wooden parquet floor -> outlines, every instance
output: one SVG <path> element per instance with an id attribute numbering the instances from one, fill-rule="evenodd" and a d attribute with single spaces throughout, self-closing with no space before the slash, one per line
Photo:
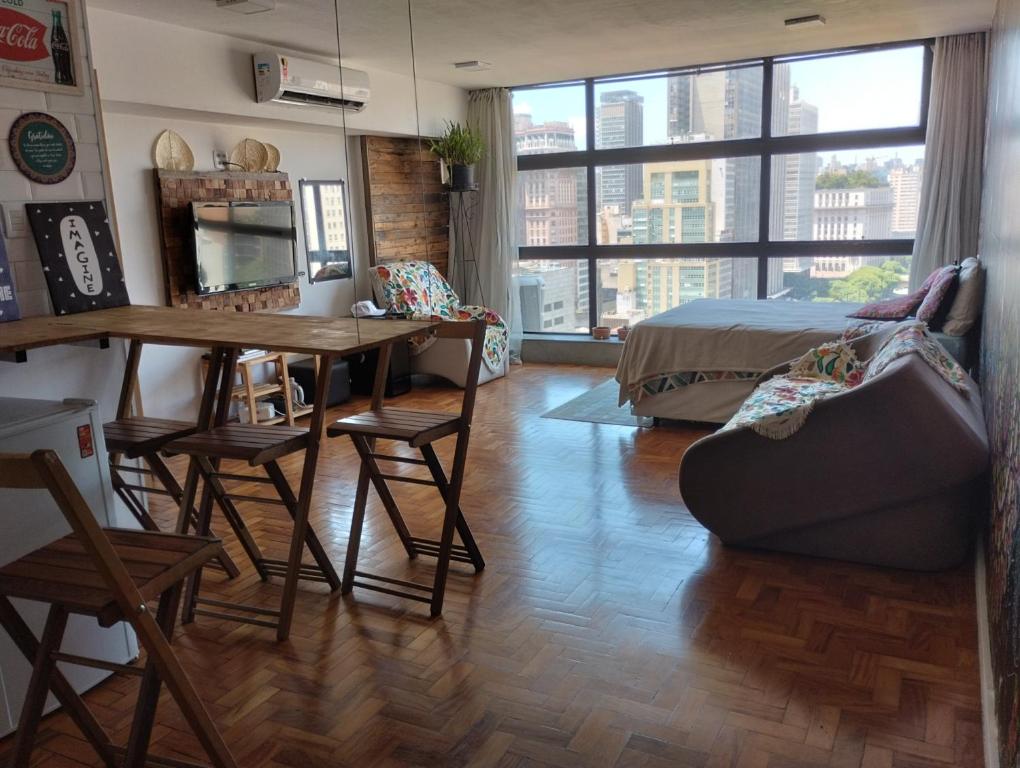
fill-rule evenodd
<path id="1" fill-rule="evenodd" d="M 528 366 L 480 389 L 463 506 L 489 565 L 480 576 L 454 563 L 443 618 L 430 622 L 426 607 L 361 590 L 350 601 L 303 582 L 291 640 L 277 645 L 273 631 L 203 618 L 177 632 L 175 645 L 242 766 L 292 768 L 433 766 L 696 767 L 739 768 L 981 766 L 982 756 L 972 568 L 933 576 L 723 547 L 687 514 L 679 501 L 676 470 L 685 447 L 704 433 L 674 426 L 648 430 L 540 418 L 541 414 L 611 376 L 607 369 Z M 312 520 L 339 570 L 342 565 L 358 467 L 349 439 L 329 440 L 320 465 Z M 432 560 L 408 563 L 373 493 L 362 552 L 364 567 L 400 578 L 432 576 Z M 66 718 L 58 714 L 46 719 L 35 764 L 49 768 L 99 764 Z M 121 738 L 129 728 L 135 680 L 116 678 L 94 689 L 86 699 Z M 231 584 L 214 572 L 205 578 L 210 592 L 272 606 L 279 600 L 280 584 L 261 584 L 233 540 L 229 546 L 244 575 Z M 435 535 L 441 510 L 430 487 L 402 485 L 396 492 L 415 534 Z M 164 751 L 197 758 L 200 752 L 171 701 L 163 697 L 154 741 Z M 278 507 L 241 507 L 265 550 L 282 553 L 290 531 Z M 401 407 L 454 410 L 457 391 L 430 387 L 400 398 Z M 363 400 L 336 409 L 337 416 L 365 409 Z M 300 453 L 284 467 L 295 477 Z M 156 516 L 166 522 L 173 514 L 161 505 Z"/>

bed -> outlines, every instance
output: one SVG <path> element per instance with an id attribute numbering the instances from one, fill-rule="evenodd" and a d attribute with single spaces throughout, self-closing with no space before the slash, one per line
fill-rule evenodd
<path id="1" fill-rule="evenodd" d="M 861 305 L 841 303 L 700 299 L 647 319 L 631 329 L 615 377 L 620 386 L 619 405 L 629 404 L 636 415 L 678 420 L 721 423 L 729 419 L 754 388 L 756 378 L 763 372 L 799 356 L 818 344 L 836 339 L 849 327 L 866 331 L 871 322 L 846 317 Z M 967 368 L 968 347 L 966 338 L 936 334 L 943 346 Z"/>

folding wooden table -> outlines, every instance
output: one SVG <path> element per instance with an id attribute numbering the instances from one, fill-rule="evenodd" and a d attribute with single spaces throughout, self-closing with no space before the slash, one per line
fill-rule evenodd
<path id="1" fill-rule="evenodd" d="M 320 363 L 296 507 L 295 528 L 284 578 L 284 591 L 276 634 L 281 641 L 289 636 L 321 438 L 334 358 L 380 348 L 372 405 L 373 411 L 382 405 L 392 343 L 427 332 L 439 322 L 392 320 L 359 323 L 355 319 L 255 313 L 235 313 L 148 306 L 128 306 L 68 316 L 24 319 L 0 325 L 0 359 L 23 362 L 32 348 L 69 343 L 107 343 L 109 338 L 131 339 L 132 347 L 124 375 L 117 417 L 127 417 L 136 384 L 140 344 L 155 344 L 210 349 L 220 376 L 210 375 L 206 379 L 196 426 L 201 432 L 226 423 L 233 369 L 240 348 L 251 348 L 319 356 Z M 185 531 L 197 492 L 199 474 L 196 459 L 191 459 L 178 519 L 178 531 Z M 222 382 L 226 382 L 227 397 L 216 398 Z"/>

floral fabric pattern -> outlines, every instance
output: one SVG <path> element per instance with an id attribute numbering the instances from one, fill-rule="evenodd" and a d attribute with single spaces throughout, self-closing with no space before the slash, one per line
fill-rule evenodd
<path id="1" fill-rule="evenodd" d="M 428 319 L 435 316 L 448 320 L 456 320 L 456 311 L 460 304 L 459 298 L 433 265 L 427 262 L 409 261 L 376 266 L 370 270 L 375 296 L 392 312 L 403 315 L 407 319 Z"/>
<path id="2" fill-rule="evenodd" d="M 862 383 L 866 368 L 857 358 L 855 350 L 841 340 L 820 345 L 812 349 L 790 367 L 788 376 L 796 378 L 809 378 L 821 380 L 830 380 L 849 387 Z"/>
<path id="3" fill-rule="evenodd" d="M 444 277 L 429 262 L 409 261 L 375 266 L 371 271 L 374 293 L 391 313 L 403 315 L 407 319 L 429 319 L 435 317 L 448 321 L 485 320 L 486 328 L 482 359 L 491 372 L 498 373 L 502 368 L 509 345 L 509 329 L 502 317 L 493 310 L 483 307 L 461 305 L 459 298 Z M 420 340 L 412 341 L 412 354 L 421 354 L 437 340 L 433 335 Z"/>
<path id="4" fill-rule="evenodd" d="M 637 403 L 642 397 L 660 394 L 680 389 L 690 385 L 708 382 L 755 380 L 761 373 L 757 371 L 683 371 L 661 376 L 644 382 L 632 392 L 630 399 L 633 403 Z"/>
<path id="5" fill-rule="evenodd" d="M 720 432 L 746 427 L 758 434 L 774 440 L 785 439 L 796 433 L 804 424 L 818 401 L 848 391 L 849 387 L 831 379 L 801 378 L 785 375 L 765 381 L 745 400 L 736 414 L 721 428 Z"/>
<path id="6" fill-rule="evenodd" d="M 967 383 L 968 377 L 962 368 L 930 334 L 925 324 L 919 321 L 905 324 L 891 335 L 871 360 L 869 364 L 863 380 L 868 381 L 878 376 L 895 360 L 905 355 L 916 353 L 949 384 L 965 395 L 969 393 Z"/>

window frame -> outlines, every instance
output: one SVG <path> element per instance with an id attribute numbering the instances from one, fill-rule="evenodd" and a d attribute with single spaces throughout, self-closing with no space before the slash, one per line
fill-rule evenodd
<path id="1" fill-rule="evenodd" d="M 303 230 L 302 237 L 306 258 L 309 284 L 354 278 L 354 263 L 346 180 L 341 178 L 333 179 L 312 179 L 300 178 L 299 182 L 298 195 L 301 209 Z M 347 246 L 344 250 L 330 250 L 326 248 L 309 249 L 308 219 L 314 217 L 319 246 L 325 246 L 327 238 L 323 208 L 323 188 L 340 185 L 340 205 L 343 211 L 345 242 Z M 316 278 L 316 271 L 312 269 L 313 261 L 320 264 L 320 270 L 329 265 L 344 265 L 347 273 Z M 313 206 L 310 211 L 305 204 L 305 189 L 312 190 Z"/>
<path id="2" fill-rule="evenodd" d="M 846 150 L 925 145 L 934 39 L 928 38 L 766 57 L 674 69 L 515 86 L 511 91 L 584 84 L 585 95 L 586 150 L 516 156 L 518 172 L 583 167 L 587 178 L 587 244 L 573 245 L 518 246 L 518 260 L 586 261 L 589 275 L 588 292 L 589 327 L 599 326 L 598 261 L 610 260 L 670 258 L 730 258 L 757 260 L 757 299 L 767 299 L 769 259 L 778 257 L 841 256 L 896 256 L 912 254 L 914 238 L 855 240 L 770 240 L 772 157 Z M 758 240 L 746 242 L 722 242 L 647 244 L 597 244 L 598 226 L 596 167 L 737 157 L 758 157 L 761 162 L 759 181 Z M 620 148 L 595 149 L 595 87 L 597 83 L 689 74 L 762 66 L 762 101 L 760 137 Z M 919 123 L 912 126 L 776 136 L 772 133 L 774 67 L 785 63 L 920 46 L 923 52 Z"/>

